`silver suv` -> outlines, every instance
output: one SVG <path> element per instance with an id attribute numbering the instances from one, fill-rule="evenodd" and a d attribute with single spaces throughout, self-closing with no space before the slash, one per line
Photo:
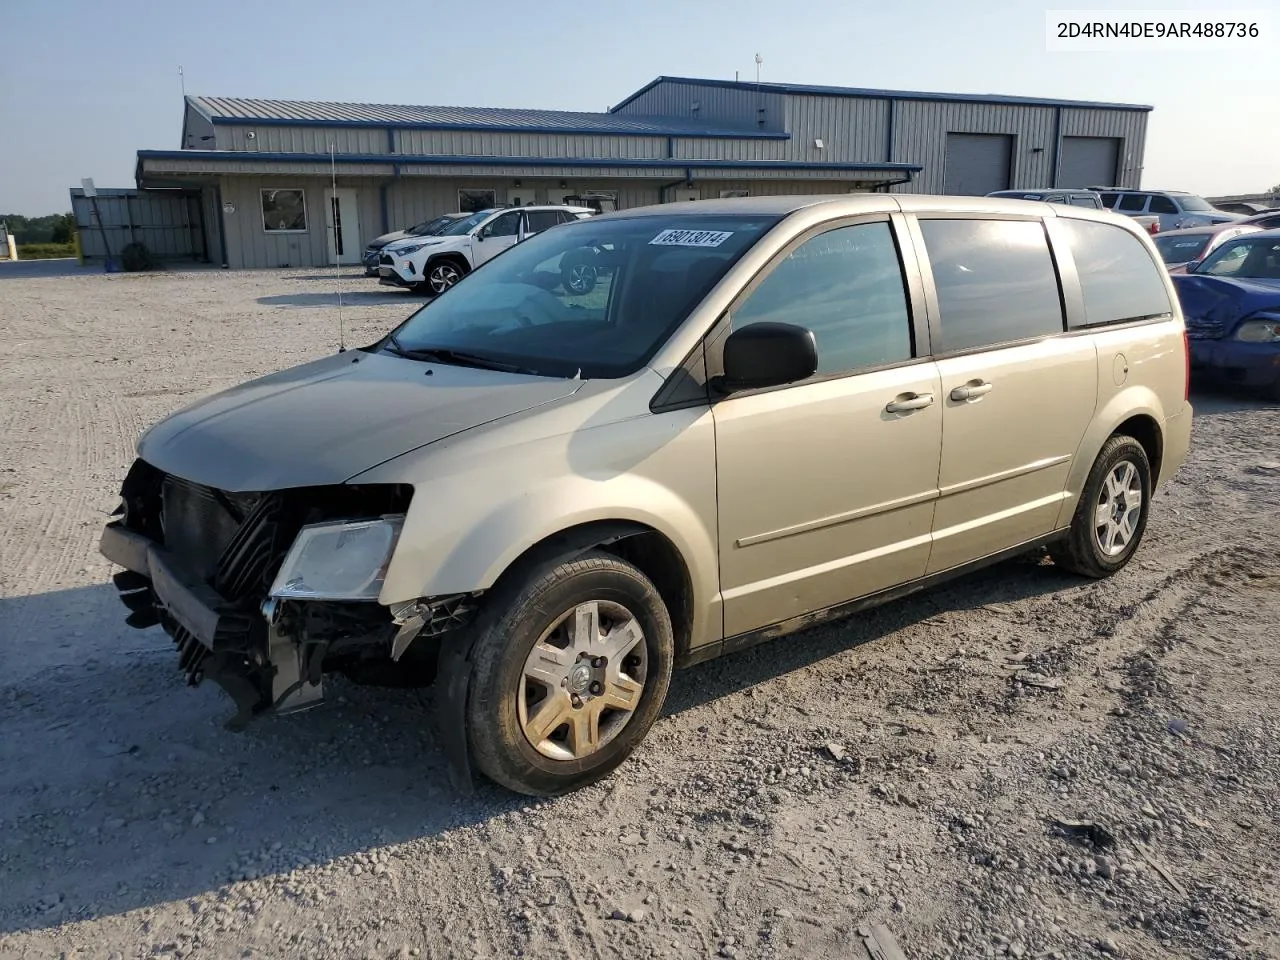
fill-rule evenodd
<path id="1" fill-rule="evenodd" d="M 659 716 L 673 670 L 842 616 L 1042 545 L 1062 568 L 1096 579 L 1119 572 L 1140 546 L 1154 494 L 1186 458 L 1191 427 L 1184 327 L 1176 296 L 1149 237 L 1130 219 L 1084 208 L 1010 200 L 865 194 L 835 197 L 768 197 L 677 203 L 591 217 L 542 232 L 489 261 L 372 344 L 270 375 L 205 399 L 157 424 L 143 436 L 101 551 L 125 570 L 115 578 L 135 627 L 160 624 L 173 636 L 189 681 L 215 680 L 240 706 L 234 722 L 315 705 L 328 672 L 395 684 L 438 674 L 439 730 L 459 784 L 475 769 L 519 792 L 554 795 L 598 779 L 623 762 Z M 563 269 L 566 261 L 590 267 L 594 283 L 581 286 Z"/>
<path id="2" fill-rule="evenodd" d="M 1181 191 L 1132 190 L 1112 187 L 1089 187 L 1101 195 L 1103 204 L 1106 208 L 1128 216 L 1150 215 L 1159 217 L 1159 228 L 1161 232 L 1188 227 L 1239 221 L 1244 216 L 1216 209 L 1206 200 L 1196 195 Z"/>
<path id="3" fill-rule="evenodd" d="M 1024 190 L 1004 190 L 992 192 L 986 196 L 1057 203 L 1094 209 L 1105 209 L 1100 195 L 1096 191 L 1053 188 Z"/>

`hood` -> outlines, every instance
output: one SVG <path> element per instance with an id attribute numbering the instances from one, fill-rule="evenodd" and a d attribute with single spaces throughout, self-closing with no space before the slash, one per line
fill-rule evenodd
<path id="1" fill-rule="evenodd" d="M 384 234 L 374 239 L 367 244 L 367 248 L 375 249 L 379 249 L 394 241 L 406 238 L 411 235 L 406 231 L 400 230 Z"/>
<path id="2" fill-rule="evenodd" d="M 1210 324 L 1226 333 L 1240 320 L 1261 310 L 1280 310 L 1280 280 L 1256 279 L 1239 279 L 1193 274 L 1174 275 L 1173 280 L 1188 327 Z"/>
<path id="3" fill-rule="evenodd" d="M 1204 212 L 1189 213 L 1179 220 L 1179 224 L 1189 227 L 1194 226 L 1202 226 L 1211 224 L 1234 223 L 1245 219 L 1244 215 L 1230 213 L 1222 211 Z"/>
<path id="4" fill-rule="evenodd" d="M 387 246 L 387 252 L 394 252 L 399 248 L 412 245 L 421 245 L 446 249 L 451 248 L 457 249 L 471 239 L 469 235 L 439 236 L 414 236 L 410 235 L 393 242 Z"/>
<path id="5" fill-rule="evenodd" d="M 350 350 L 242 384 L 191 405 L 155 425 L 139 440 L 138 455 L 159 469 L 200 484 L 236 492 L 338 484 L 382 462 L 460 432 L 572 395 L 584 381 L 542 378 L 418 361 Z"/>

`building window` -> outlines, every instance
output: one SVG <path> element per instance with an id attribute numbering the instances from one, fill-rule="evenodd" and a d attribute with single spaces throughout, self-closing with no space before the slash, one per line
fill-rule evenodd
<path id="1" fill-rule="evenodd" d="M 497 206 L 496 197 L 496 191 L 492 189 L 459 189 L 458 194 L 458 212 L 472 213 L 487 209 L 491 209 Z"/>
<path id="2" fill-rule="evenodd" d="M 261 202 L 264 230 L 273 233 L 299 233 L 307 231 L 307 226 L 304 191 L 300 189 L 261 189 Z"/>

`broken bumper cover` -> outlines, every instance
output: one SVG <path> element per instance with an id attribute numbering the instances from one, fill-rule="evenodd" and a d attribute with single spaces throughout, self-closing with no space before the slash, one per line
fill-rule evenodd
<path id="1" fill-rule="evenodd" d="M 131 611 L 129 625 L 142 628 L 161 623 L 179 648 L 180 666 L 193 686 L 208 677 L 230 694 L 238 710 L 228 725 L 239 730 L 253 717 L 268 711 L 283 713 L 313 705 L 322 698 L 321 683 L 303 678 L 296 644 L 276 631 L 273 603 L 258 612 L 230 603 L 197 577 L 190 576 L 162 545 L 113 521 L 105 528 L 99 545 L 102 555 L 129 572 L 115 578 L 122 600 Z"/>
<path id="2" fill-rule="evenodd" d="M 214 649 L 221 617 L 219 610 L 225 603 L 210 587 L 182 575 L 162 546 L 113 522 L 105 528 L 100 545 L 101 553 L 115 564 L 149 579 L 154 606 L 165 613 L 210 651 Z"/>

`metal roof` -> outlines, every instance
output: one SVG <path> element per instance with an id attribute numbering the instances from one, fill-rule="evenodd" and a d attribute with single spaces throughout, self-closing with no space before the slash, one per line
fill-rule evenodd
<path id="1" fill-rule="evenodd" d="M 223 125 L 356 126 L 541 133 L 787 139 L 787 133 L 715 124 L 693 118 L 529 109 L 399 105 L 186 96 L 187 104 L 211 123 Z"/>
<path id="2" fill-rule="evenodd" d="M 916 173 L 923 168 L 918 164 L 887 162 L 821 162 L 777 160 L 569 157 L 485 156 L 463 155 L 335 154 L 282 152 L 184 149 L 180 150 L 137 150 L 137 159 L 204 160 L 214 163 L 227 162 L 241 165 L 258 162 L 310 162 L 328 164 L 374 163 L 398 166 L 423 166 L 456 165 L 529 167 L 595 167 L 688 170 L 714 169 L 737 170 L 788 170 Z"/>
<path id="3" fill-rule="evenodd" d="M 888 90 L 882 89 L 767 82 L 736 81 L 660 76 L 612 108 L 615 113 L 642 95 L 661 83 L 707 86 L 773 93 L 886 99 L 953 102 L 1136 111 L 1152 111 L 1153 107 L 1144 105 L 988 94 L 970 94 Z"/>

